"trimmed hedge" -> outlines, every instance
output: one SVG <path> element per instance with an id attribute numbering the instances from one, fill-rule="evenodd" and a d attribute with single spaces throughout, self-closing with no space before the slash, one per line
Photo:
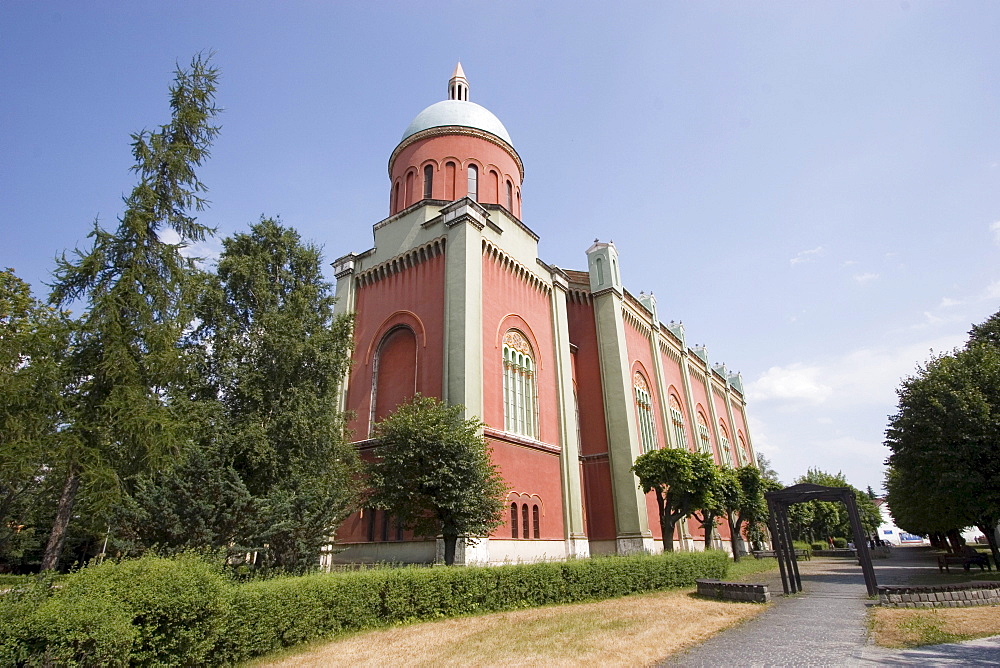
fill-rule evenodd
<path id="1" fill-rule="evenodd" d="M 463 568 L 406 568 L 288 577 L 234 584 L 212 565 L 191 557 L 165 559 L 152 557 L 88 568 L 68 578 L 61 590 L 39 586 L 0 597 L 0 665 L 57 665 L 74 666 L 232 664 L 313 639 L 387 625 L 559 603 L 595 600 L 678 587 L 694 587 L 696 578 L 724 578 L 730 560 L 723 551 L 596 558 L 545 563 Z"/>

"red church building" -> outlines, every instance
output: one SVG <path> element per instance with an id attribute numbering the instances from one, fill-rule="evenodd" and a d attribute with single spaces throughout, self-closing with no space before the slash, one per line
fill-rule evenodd
<path id="1" fill-rule="evenodd" d="M 355 314 L 354 358 L 341 406 L 355 415 L 351 426 L 362 451 L 373 448 L 371 426 L 416 392 L 462 406 L 485 423 L 484 435 L 509 489 L 504 526 L 472 545 L 459 545 L 459 563 L 492 563 L 659 550 L 661 538 L 654 495 L 644 495 L 630 469 L 637 455 L 654 448 L 687 448 L 711 453 L 721 466 L 738 466 L 755 461 L 748 429 L 741 377 L 709 362 L 705 347 L 688 348 L 682 325 L 660 323 L 654 296 L 629 292 L 622 286 L 619 256 L 613 243 L 595 242 L 586 252 L 586 271 L 551 266 L 538 257 L 538 235 L 522 221 L 521 194 L 524 166 L 503 124 L 490 111 L 468 100 L 469 87 L 460 64 L 449 82 L 449 98 L 427 107 L 414 118 L 389 158 L 390 196 L 389 216 L 374 225 L 374 247 L 336 259 L 338 309 Z M 431 562 L 438 556 L 440 542 L 411 536 L 381 511 L 365 510 L 350 517 L 337 532 L 337 561 Z M 692 521 L 672 538 L 680 549 L 701 549 L 705 539 Z"/>

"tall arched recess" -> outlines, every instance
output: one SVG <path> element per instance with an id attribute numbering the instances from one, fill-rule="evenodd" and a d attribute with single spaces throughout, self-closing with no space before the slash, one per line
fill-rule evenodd
<path id="1" fill-rule="evenodd" d="M 416 393 L 417 363 L 417 341 L 413 330 L 406 326 L 400 326 L 392 329 L 383 336 L 376 353 L 373 373 L 371 425 L 392 413 L 398 405 L 407 401 Z"/>

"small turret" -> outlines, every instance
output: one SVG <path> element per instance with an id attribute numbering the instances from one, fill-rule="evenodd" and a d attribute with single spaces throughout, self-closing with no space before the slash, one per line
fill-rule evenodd
<path id="1" fill-rule="evenodd" d="M 469 89 L 469 85 L 460 62 L 458 62 L 449 83 L 449 100 L 468 101 Z"/>

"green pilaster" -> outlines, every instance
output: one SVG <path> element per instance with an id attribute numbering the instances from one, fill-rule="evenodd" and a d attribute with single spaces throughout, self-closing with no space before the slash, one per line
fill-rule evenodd
<path id="1" fill-rule="evenodd" d="M 444 362 L 444 399 L 447 403 L 464 405 L 468 417 L 483 417 L 482 368 L 482 233 L 486 220 L 487 212 L 469 198 L 463 198 L 442 209 L 443 221 L 447 231 L 447 238 L 445 250 L 446 260 Z"/>
<path id="2" fill-rule="evenodd" d="M 567 300 L 568 282 L 564 274 L 554 271 L 552 275 L 553 287 L 551 294 L 551 305 L 559 410 L 560 440 L 561 444 L 560 463 L 562 483 L 563 516 L 567 555 L 580 557 L 589 556 L 589 542 L 584 531 L 581 476 L 580 471 L 576 400 L 573 393 L 572 374 L 572 360 L 569 343 Z"/>
<path id="3" fill-rule="evenodd" d="M 631 469 L 635 459 L 639 454 L 639 432 L 633 407 L 632 386 L 622 310 L 623 295 L 618 265 L 617 251 L 612 244 L 595 243 L 587 252 L 599 352 L 616 526 L 618 553 L 625 553 L 653 549 L 652 536 L 648 524 L 645 498 Z"/>

